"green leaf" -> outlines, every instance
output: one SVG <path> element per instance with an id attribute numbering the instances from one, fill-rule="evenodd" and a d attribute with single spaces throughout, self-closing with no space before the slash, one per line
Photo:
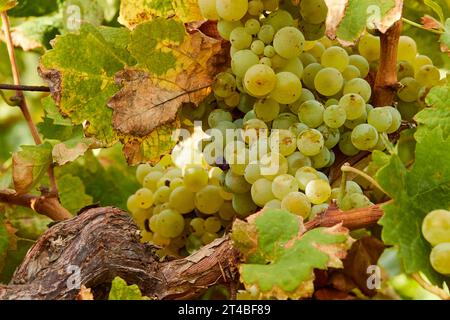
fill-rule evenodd
<path id="1" fill-rule="evenodd" d="M 405 272 L 409 274 L 422 271 L 433 284 L 442 285 L 444 280 L 443 276 L 434 271 L 429 262 L 429 257 L 431 250 L 431 245 L 422 237 L 421 228 L 423 218 L 433 209 L 450 208 L 450 152 L 450 138 L 444 138 L 440 127 L 432 130 L 426 130 L 421 134 L 421 138 L 417 141 L 415 153 L 415 162 L 411 170 L 408 170 L 397 155 L 392 155 L 388 165 L 381 169 L 376 177 L 381 186 L 393 200 L 393 202 L 383 206 L 384 215 L 380 222 L 383 227 L 382 238 L 387 245 L 397 245 L 399 249 L 399 254 L 405 268 Z"/>
<path id="2" fill-rule="evenodd" d="M 201 14 L 196 0 L 160 0 L 156 1 L 138 0 L 121 0 L 119 22 L 127 27 L 131 28 L 143 22 L 150 21 L 158 17 L 160 18 L 167 19 L 176 16 L 184 23 L 204 20 Z"/>
<path id="3" fill-rule="evenodd" d="M 67 163 L 75 160 L 79 157 L 83 155 L 94 143 L 93 139 L 84 137 L 83 129 L 81 126 L 74 128 L 71 138 L 63 142 L 57 144 L 53 147 L 52 154 L 53 160 L 59 165 L 63 165 Z"/>
<path id="4" fill-rule="evenodd" d="M 25 239 L 17 239 L 15 245 L 7 250 L 3 265 L 0 260 L 0 283 L 9 283 L 16 269 L 22 262 L 26 254 L 31 247 L 34 243 L 34 241 Z"/>
<path id="5" fill-rule="evenodd" d="M 450 18 L 449 18 L 445 21 L 445 25 L 444 32 L 441 36 L 440 39 L 441 45 L 441 49 L 442 51 L 448 53 L 450 56 Z"/>
<path id="6" fill-rule="evenodd" d="M 13 8 L 17 5 L 17 1 L 15 0 L 0 0 L 0 12 L 9 10 Z"/>
<path id="7" fill-rule="evenodd" d="M 22 146 L 22 150 L 13 155 L 13 176 L 14 186 L 17 193 L 22 194 L 27 192 L 34 187 L 41 178 L 46 172 L 52 162 L 52 145 L 47 142 L 43 144 L 35 146 Z"/>
<path id="8" fill-rule="evenodd" d="M 63 206 L 69 211 L 74 214 L 84 207 L 93 204 L 93 198 L 86 194 L 84 183 L 81 179 L 70 174 L 67 174 L 57 178 L 57 182 L 60 199 Z"/>
<path id="9" fill-rule="evenodd" d="M 432 88 L 427 96 L 426 103 L 432 107 L 426 108 L 417 114 L 414 118 L 416 122 L 420 124 L 419 129 L 419 135 L 424 129 L 431 130 L 437 127 L 441 128 L 443 132 L 444 138 L 448 137 L 450 134 L 450 85 L 443 87 L 436 87 Z"/>
<path id="10" fill-rule="evenodd" d="M 142 296 L 141 292 L 139 288 L 136 284 L 128 286 L 124 279 L 119 277 L 115 277 L 112 282 L 112 284 L 108 299 L 109 300 L 148 300 L 148 297 Z"/>
<path id="11" fill-rule="evenodd" d="M 6 209 L 6 215 L 8 220 L 15 229 L 17 229 L 16 235 L 21 238 L 26 239 L 37 240 L 42 233 L 48 229 L 48 224 L 53 220 L 45 216 L 38 214 L 31 209 L 25 207 L 17 206 L 8 206 Z"/>
<path id="12" fill-rule="evenodd" d="M 57 0 L 47 0 L 43 1 L 29 0 L 18 0 L 17 6 L 8 12 L 8 15 L 16 17 L 24 17 L 39 16 L 43 16 L 53 12 L 57 11 L 58 5 Z"/>
<path id="13" fill-rule="evenodd" d="M 283 210 L 271 210 L 263 211 L 247 218 L 247 222 L 236 220 L 233 226 L 232 238 L 236 246 L 243 253 L 246 263 L 240 265 L 241 280 L 247 289 L 256 288 L 259 294 L 259 298 L 297 299 L 311 296 L 314 290 L 313 282 L 314 278 L 314 269 L 341 268 L 343 265 L 341 259 L 344 258 L 353 241 L 349 235 L 348 230 L 339 225 L 331 228 L 318 228 L 304 233 L 304 226 L 300 217 Z"/>
<path id="14" fill-rule="evenodd" d="M 341 40 L 346 43 L 352 43 L 359 38 L 366 29 L 369 23 L 372 24 L 371 28 L 375 27 L 382 32 L 385 32 L 390 26 L 401 18 L 401 1 L 397 0 L 366 0 L 368 1 L 353 0 L 343 1 L 338 4 L 331 0 L 328 0 L 327 3 L 329 7 L 329 15 L 334 18 L 327 21 L 327 34 L 331 37 L 337 36 Z"/>

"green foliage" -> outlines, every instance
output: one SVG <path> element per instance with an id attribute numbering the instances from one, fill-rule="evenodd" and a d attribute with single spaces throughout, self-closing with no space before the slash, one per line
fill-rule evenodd
<path id="1" fill-rule="evenodd" d="M 342 268 L 341 258 L 345 257 L 346 251 L 350 248 L 352 241 L 348 234 L 348 230 L 338 225 L 332 228 L 318 228 L 304 233 L 304 227 L 301 218 L 286 211 L 269 209 L 250 217 L 247 223 L 237 220 L 233 227 L 232 240 L 244 255 L 245 263 L 240 266 L 241 280 L 247 289 L 256 288 L 260 298 L 268 298 L 275 297 L 281 299 L 290 298 L 295 299 L 309 297 L 313 294 L 314 269 Z"/>
<path id="2" fill-rule="evenodd" d="M 55 11 L 58 9 L 58 0 L 47 0 L 43 1 L 29 0 L 18 0 L 17 6 L 8 12 L 9 15 L 15 17 L 27 17 L 34 16 L 36 17 L 46 15 Z"/>
<path id="3" fill-rule="evenodd" d="M 141 292 L 138 286 L 134 284 L 129 286 L 127 284 L 123 279 L 119 277 L 115 277 L 112 283 L 111 289 L 109 295 L 109 300 L 148 300 L 148 297 L 142 296 Z"/>

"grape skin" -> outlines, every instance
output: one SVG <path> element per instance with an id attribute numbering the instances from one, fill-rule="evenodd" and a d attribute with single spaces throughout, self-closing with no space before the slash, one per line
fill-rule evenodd
<path id="1" fill-rule="evenodd" d="M 422 223 L 422 233 L 424 237 L 430 244 L 434 246 L 440 243 L 450 242 L 450 211 L 444 210 L 434 210 L 427 214 Z"/>

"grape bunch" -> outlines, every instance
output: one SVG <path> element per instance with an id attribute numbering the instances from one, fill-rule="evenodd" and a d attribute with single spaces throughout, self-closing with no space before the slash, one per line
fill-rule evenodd
<path id="1" fill-rule="evenodd" d="M 433 268 L 438 272 L 444 275 L 450 275 L 450 211 L 441 209 L 429 212 L 424 219 L 422 225 L 422 233 L 424 237 L 433 247 L 430 256 L 430 261 Z"/>

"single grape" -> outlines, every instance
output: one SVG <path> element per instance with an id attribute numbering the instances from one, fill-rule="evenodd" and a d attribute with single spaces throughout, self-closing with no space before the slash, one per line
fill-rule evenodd
<path id="1" fill-rule="evenodd" d="M 250 0 L 248 4 L 248 13 L 253 16 L 260 16 L 262 13 L 264 9 L 264 3 L 259 0 Z"/>
<path id="2" fill-rule="evenodd" d="M 304 68 L 302 80 L 304 84 L 307 88 L 311 90 L 315 90 L 315 78 L 318 72 L 324 68 L 318 63 L 312 63 L 310 64 Z"/>
<path id="3" fill-rule="evenodd" d="M 391 127 L 392 123 L 392 115 L 388 108 L 375 108 L 369 112 L 368 117 L 368 124 L 369 124 L 376 128 L 378 132 L 384 132 L 386 131 Z"/>
<path id="4" fill-rule="evenodd" d="M 360 124 L 354 128 L 351 134 L 351 140 L 353 145 L 360 150 L 369 150 L 376 146 L 378 139 L 378 132 L 374 127 L 369 124 Z"/>
<path id="5" fill-rule="evenodd" d="M 313 47 L 307 51 L 310 54 L 319 62 L 321 61 L 321 58 L 326 49 L 327 49 L 321 42 L 317 41 L 316 40 Z"/>
<path id="6" fill-rule="evenodd" d="M 446 242 L 450 242 L 450 211 L 440 209 L 442 210 L 434 210 L 427 214 L 422 223 L 422 233 L 425 239 L 433 246 L 437 245 L 437 244 Z"/>
<path id="7" fill-rule="evenodd" d="M 208 185 L 199 190 L 195 195 L 195 207 L 203 213 L 206 214 L 213 214 L 218 211 L 223 204 L 224 200 L 221 196 L 220 191 L 220 187 L 212 185 Z"/>
<path id="8" fill-rule="evenodd" d="M 156 191 L 157 183 L 158 182 L 160 178 L 162 178 L 164 174 L 160 171 L 152 171 L 146 175 L 143 181 L 143 186 L 146 188 L 151 190 L 152 191 Z"/>
<path id="9" fill-rule="evenodd" d="M 323 119 L 326 125 L 331 128 L 339 128 L 343 126 L 347 118 L 346 112 L 344 108 L 342 106 L 338 105 L 332 105 L 327 108 L 324 111 L 323 115 Z"/>
<path id="10" fill-rule="evenodd" d="M 254 106 L 254 111 L 257 118 L 265 122 L 269 122 L 275 119 L 278 115 L 280 110 L 280 106 L 278 102 L 273 99 L 269 98 L 258 99 Z"/>
<path id="11" fill-rule="evenodd" d="M 432 65 L 424 65 L 416 72 L 415 77 L 420 84 L 428 88 L 438 85 L 438 84 L 440 80 L 440 72 L 438 68 Z"/>
<path id="12" fill-rule="evenodd" d="M 279 9 L 270 13 L 264 21 L 264 24 L 272 25 L 275 31 L 276 32 L 284 27 L 293 26 L 294 22 L 292 15 L 288 12 L 284 10 Z"/>
<path id="13" fill-rule="evenodd" d="M 276 74 L 276 84 L 271 93 L 271 97 L 275 100 L 281 104 L 290 104 L 296 101 L 300 96 L 302 87 L 300 79 L 294 74 L 290 72 L 280 72 Z"/>
<path id="14" fill-rule="evenodd" d="M 238 27 L 242 27 L 243 26 L 241 22 L 239 21 L 235 21 L 219 20 L 217 24 L 217 29 L 218 31 L 220 36 L 226 40 L 230 40 L 230 35 L 233 30 Z"/>
<path id="15" fill-rule="evenodd" d="M 244 17 L 247 12 L 248 8 L 248 0 L 216 0 L 216 9 L 218 14 L 222 19 L 230 21 L 235 21 L 239 20 Z"/>
<path id="16" fill-rule="evenodd" d="M 127 207 L 128 211 L 132 213 L 137 212 L 140 210 L 140 206 L 137 199 L 136 194 L 135 196 L 134 194 L 129 197 L 128 196 L 127 203 Z"/>
<path id="17" fill-rule="evenodd" d="M 244 218 L 253 213 L 257 210 L 257 205 L 253 202 L 252 197 L 250 192 L 246 192 L 248 193 L 239 194 L 235 194 L 233 195 L 232 204 L 233 209 L 234 209 L 239 217 Z"/>
<path id="18" fill-rule="evenodd" d="M 381 48 L 380 42 L 380 38 L 367 33 L 360 38 L 358 45 L 358 49 L 361 56 L 362 56 L 370 62 L 376 61 L 379 60 Z M 403 60 L 405 59 L 400 59 Z"/>
<path id="19" fill-rule="evenodd" d="M 344 79 L 342 74 L 336 69 L 331 67 L 327 67 L 320 70 L 316 75 L 314 81 L 314 85 L 317 91 L 321 94 L 327 96 L 332 96 L 338 93 L 342 88 L 344 83 Z"/>
<path id="20" fill-rule="evenodd" d="M 236 194 L 239 193 L 245 193 L 249 191 L 250 191 L 251 185 L 247 182 L 243 176 L 235 174 L 231 170 L 226 173 L 225 178 L 225 185 L 231 192 Z"/>
<path id="21" fill-rule="evenodd" d="M 306 219 L 309 215 L 311 211 L 311 204 L 306 195 L 301 192 L 291 192 L 283 198 L 281 204 L 281 208 L 287 210 L 292 213 L 300 216 Z"/>
<path id="22" fill-rule="evenodd" d="M 302 78 L 304 67 L 303 69 L 303 65 L 301 61 L 298 57 L 294 57 L 296 58 L 289 59 L 285 65 L 279 70 L 293 73 L 294 74 L 300 79 Z"/>
<path id="23" fill-rule="evenodd" d="M 143 185 L 143 181 L 146 175 L 152 171 L 152 167 L 149 164 L 145 163 L 147 164 L 142 164 L 137 167 L 136 172 L 136 177 L 139 183 Z"/>
<path id="24" fill-rule="evenodd" d="M 174 210 L 170 209 L 166 209 L 159 213 L 157 222 L 158 226 L 158 233 L 162 236 L 168 238 L 174 238 L 178 236 L 183 232 L 184 228 L 184 220 L 183 216 Z"/>
<path id="25" fill-rule="evenodd" d="M 413 63 L 417 54 L 417 46 L 415 42 L 411 37 L 407 36 L 400 36 L 399 43 L 398 41 L 397 59 L 400 60 L 404 60 Z"/>
<path id="26" fill-rule="evenodd" d="M 249 48 L 252 42 L 252 38 L 251 34 L 247 33 L 246 29 L 243 27 L 236 27 L 230 34 L 230 41 L 233 47 L 237 49 L 238 50 Z"/>
<path id="27" fill-rule="evenodd" d="M 236 81 L 233 75 L 229 73 L 225 72 L 221 72 L 223 73 L 220 73 L 216 76 L 212 85 L 212 88 L 215 95 L 221 98 L 226 98 L 230 96 L 235 92 L 236 88 Z"/>
<path id="28" fill-rule="evenodd" d="M 323 125 L 317 128 L 317 129 L 322 135 L 324 139 L 324 146 L 329 149 L 331 149 L 335 147 L 338 143 L 340 139 L 340 131 L 337 129 L 331 128 L 325 125 Z"/>
<path id="29" fill-rule="evenodd" d="M 277 53 L 284 58 L 291 59 L 299 56 L 303 52 L 303 48 L 305 39 L 301 31 L 294 27 L 284 27 L 276 32 L 275 37 L 274 35 L 273 45 Z"/>
<path id="30" fill-rule="evenodd" d="M 343 202 L 339 204 L 340 209 L 346 211 L 359 208 L 363 208 L 371 206 L 372 204 L 368 198 L 364 195 L 359 193 L 351 193 L 345 195 L 342 201 Z"/>
<path id="31" fill-rule="evenodd" d="M 263 121 L 259 119 L 251 119 L 243 123 L 243 127 L 241 131 L 241 135 L 242 139 L 245 143 L 250 144 L 252 143 L 261 137 L 266 137 L 269 131 L 266 123 Z"/>
<path id="32" fill-rule="evenodd" d="M 299 134 L 297 141 L 297 145 L 300 152 L 307 156 L 313 156 L 319 154 L 321 150 L 324 146 L 324 139 L 322 135 L 318 130 L 314 129 L 308 129 Z"/>
<path id="33" fill-rule="evenodd" d="M 159 188 L 158 188 L 154 194 L 154 201 L 155 203 L 160 204 L 165 203 L 169 201 L 169 197 L 171 192 L 171 189 L 167 186 L 163 186 Z"/>
<path id="34" fill-rule="evenodd" d="M 277 199 L 274 199 L 270 201 L 265 204 L 264 208 L 269 209 L 281 209 L 281 201 Z"/>
<path id="35" fill-rule="evenodd" d="M 260 24 L 258 20 L 256 19 L 250 19 L 245 22 L 245 29 L 248 34 L 252 35 L 256 35 L 260 29 Z"/>
<path id="36" fill-rule="evenodd" d="M 306 185 L 305 194 L 309 201 L 315 205 L 324 203 L 325 202 L 330 198 L 331 194 L 331 188 L 328 182 L 321 179 L 317 179 L 311 181 Z"/>
<path id="37" fill-rule="evenodd" d="M 342 75 L 345 81 L 349 81 L 356 78 L 359 78 L 361 75 L 360 71 L 356 66 L 352 65 L 349 64 L 346 68 L 342 73 Z"/>
<path id="38" fill-rule="evenodd" d="M 274 11 L 278 8 L 279 4 L 279 0 L 260 0 L 263 2 L 264 6 L 264 10 L 269 11 Z"/>
<path id="39" fill-rule="evenodd" d="M 372 92 L 372 91 L 371 87 L 369 83 L 363 79 L 359 78 L 356 78 L 349 81 L 345 84 L 343 94 L 349 94 L 351 93 L 360 95 L 364 100 L 365 102 L 369 102 Z"/>
<path id="40" fill-rule="evenodd" d="M 288 194 L 291 192 L 295 192 L 299 190 L 300 186 L 299 187 L 299 183 L 296 178 L 291 175 L 287 174 L 282 174 L 284 175 L 277 176 L 272 182 L 272 187 L 271 185 L 273 195 L 277 198 L 281 200 Z"/>
<path id="41" fill-rule="evenodd" d="M 434 269 L 439 273 L 445 275 L 450 275 L 450 244 L 449 242 L 445 242 L 439 244 L 432 249 L 430 256 L 430 262 L 433 268 Z"/>
<path id="42" fill-rule="evenodd" d="M 216 217 L 209 217 L 205 220 L 204 225 L 206 233 L 207 232 L 216 233 L 221 229 L 222 225 L 220 219 Z"/>
<path id="43" fill-rule="evenodd" d="M 265 47 L 264 43 L 260 40 L 256 40 L 252 42 L 251 47 L 251 51 L 257 55 L 262 55 L 264 52 Z"/>
<path id="44" fill-rule="evenodd" d="M 310 167 L 312 164 L 311 159 L 300 152 L 298 151 L 297 151 L 287 157 L 288 167 L 288 173 L 294 177 L 297 171 L 297 170 L 303 167 Z"/>
<path id="45" fill-rule="evenodd" d="M 276 54 L 276 52 L 273 46 L 272 45 L 269 45 L 265 46 L 265 47 L 263 52 L 265 57 L 271 58 L 275 56 Z"/>
<path id="46" fill-rule="evenodd" d="M 420 69 L 422 66 L 429 65 L 433 65 L 433 62 L 428 56 L 419 54 L 419 55 L 416 56 L 413 63 L 413 66 L 416 71 Z"/>
<path id="47" fill-rule="evenodd" d="M 327 16 L 328 12 L 328 8 L 324 0 L 304 0 L 300 2 L 300 12 L 303 19 L 307 22 L 313 24 L 319 24 L 324 22 Z"/>
<path id="48" fill-rule="evenodd" d="M 150 189 L 144 188 L 140 188 L 142 189 L 137 190 L 135 194 L 135 201 L 136 201 L 139 208 L 143 209 L 147 209 L 151 207 L 154 201 L 154 197 L 153 193 Z"/>
<path id="49" fill-rule="evenodd" d="M 192 192 L 196 192 L 198 191 L 208 184 L 208 174 L 206 170 L 202 167 L 200 166 L 190 166 L 185 169 L 184 178 L 184 186 L 189 190 Z"/>
<path id="50" fill-rule="evenodd" d="M 198 0 L 198 4 L 202 15 L 205 19 L 214 21 L 219 19 L 219 18 L 216 7 L 216 0 Z"/>
<path id="51" fill-rule="evenodd" d="M 301 61 L 304 67 L 308 66 L 308 65 L 313 63 L 317 63 L 317 61 L 315 57 L 311 54 L 307 52 L 302 52 L 304 53 L 300 54 L 299 58 Z"/>
<path id="52" fill-rule="evenodd" d="M 389 107 L 385 107 L 390 111 L 392 118 L 392 124 L 390 127 L 386 132 L 389 134 L 396 132 L 400 127 L 401 125 L 401 116 L 400 112 L 396 109 L 390 106 Z"/>
<path id="53" fill-rule="evenodd" d="M 354 54 L 356 55 L 353 55 L 349 56 L 349 64 L 355 66 L 359 69 L 361 78 L 365 78 L 368 74 L 370 69 L 368 60 L 367 59 L 360 55 Z"/>
<path id="54" fill-rule="evenodd" d="M 356 148 L 353 144 L 351 140 L 351 132 L 346 132 L 341 135 L 341 137 L 339 143 L 339 148 L 342 153 L 347 156 L 354 156 L 360 152 L 360 150 Z"/>
<path id="55" fill-rule="evenodd" d="M 270 58 L 266 57 L 263 57 L 261 58 L 259 63 L 265 65 L 269 67 L 272 67 L 272 62 Z"/>
<path id="56" fill-rule="evenodd" d="M 218 236 L 216 233 L 204 232 L 206 233 L 202 235 L 201 240 L 204 245 L 206 245 L 214 241 Z"/>
<path id="57" fill-rule="evenodd" d="M 233 218 L 236 214 L 235 210 L 234 210 L 231 202 L 228 201 L 223 203 L 218 212 L 220 218 L 226 221 L 229 221 L 233 219 Z"/>
<path id="58" fill-rule="evenodd" d="M 419 92 L 421 88 L 421 84 L 415 79 L 411 77 L 407 77 L 400 80 L 400 84 L 401 86 L 397 93 L 398 97 L 403 101 L 408 102 L 412 102 L 417 100 L 418 98 Z"/>
<path id="59" fill-rule="evenodd" d="M 348 120 L 354 120 L 360 117 L 364 114 L 366 106 L 366 104 L 364 100 L 359 94 L 349 93 L 350 94 L 345 94 L 339 101 L 339 106 L 341 106 L 346 112 L 346 116 Z"/>
<path id="60" fill-rule="evenodd" d="M 300 122 L 293 124 L 288 130 L 292 132 L 296 137 L 303 131 L 310 128 L 305 124 Z"/>
<path id="61" fill-rule="evenodd" d="M 188 213 L 194 210 L 195 206 L 194 201 L 194 193 L 190 191 L 184 186 L 179 186 L 172 191 L 169 198 L 169 203 L 170 207 L 176 210 L 182 214 Z"/>
<path id="62" fill-rule="evenodd" d="M 260 162 L 261 166 L 260 168 L 262 177 L 272 180 L 277 176 L 282 174 L 286 174 L 288 170 L 288 164 L 286 159 L 284 156 L 273 150 L 271 152 L 261 157 Z"/>
<path id="63" fill-rule="evenodd" d="M 316 128 L 323 123 L 323 116 L 325 109 L 323 105 L 319 102 L 315 100 L 310 100 L 303 103 L 300 107 L 298 111 L 298 116 L 300 121 L 306 125 L 311 128 Z"/>
<path id="64" fill-rule="evenodd" d="M 220 109 L 216 109 L 212 111 L 208 117 L 208 125 L 212 128 L 216 127 L 220 122 L 225 121 L 231 122 L 232 120 L 232 116 L 230 112 Z"/>
<path id="65" fill-rule="evenodd" d="M 312 167 L 305 166 L 300 168 L 296 171 L 295 176 L 296 179 L 299 183 L 299 187 L 303 192 L 306 188 L 306 186 L 310 181 L 314 180 L 319 179 L 318 172 L 317 170 Z"/>
<path id="66" fill-rule="evenodd" d="M 266 203 L 275 198 L 275 197 L 272 191 L 272 181 L 269 180 L 264 178 L 260 178 L 262 179 L 259 179 L 252 185 L 251 190 L 251 195 L 254 202 L 254 203 L 260 207 L 263 207 Z"/>
<path id="67" fill-rule="evenodd" d="M 245 74 L 244 81 L 245 86 L 249 93 L 254 96 L 257 97 L 263 96 L 269 94 L 276 86 L 278 81 L 278 77 L 270 67 L 260 64 L 256 64 L 249 68 Z"/>
<path id="68" fill-rule="evenodd" d="M 334 68 L 341 72 L 343 72 L 348 65 L 349 63 L 349 58 L 348 53 L 342 48 L 337 46 L 333 46 L 331 47 L 326 49 L 323 53 L 321 58 L 321 62 L 322 66 Z"/>
<path id="69" fill-rule="evenodd" d="M 278 130 L 273 130 L 269 138 L 270 149 L 278 152 L 284 156 L 287 156 L 291 154 L 296 150 L 297 146 L 296 141 L 296 137 L 291 131 L 283 129 Z"/>
<path id="70" fill-rule="evenodd" d="M 247 165 L 244 173 L 244 177 L 247 182 L 251 184 L 255 183 L 258 179 L 262 178 L 262 176 L 260 170 L 260 164 L 256 161 L 252 161 Z"/>
<path id="71" fill-rule="evenodd" d="M 270 25 L 262 25 L 257 35 L 258 39 L 262 41 L 267 45 L 271 43 L 272 43 L 273 37 L 274 39 L 275 32 L 274 28 Z"/>
<path id="72" fill-rule="evenodd" d="M 247 50 L 240 50 L 235 53 L 232 57 L 231 66 L 233 73 L 238 77 L 243 78 L 249 68 L 259 63 L 259 59 L 257 55 L 253 52 L 250 50 L 245 49 Z"/>
<path id="73" fill-rule="evenodd" d="M 414 68 L 411 63 L 410 63 L 407 61 L 398 61 L 397 64 L 397 79 L 400 79 L 398 80 L 408 77 L 414 77 Z"/>
<path id="74" fill-rule="evenodd" d="M 280 113 L 278 117 L 272 122 L 272 129 L 288 129 L 293 125 L 298 122 L 298 117 L 295 115 L 291 113 Z"/>
<path id="75" fill-rule="evenodd" d="M 192 233 L 197 236 L 200 236 L 204 234 L 205 232 L 205 220 L 201 218 L 197 217 L 190 221 L 190 225 L 193 231 Z"/>

